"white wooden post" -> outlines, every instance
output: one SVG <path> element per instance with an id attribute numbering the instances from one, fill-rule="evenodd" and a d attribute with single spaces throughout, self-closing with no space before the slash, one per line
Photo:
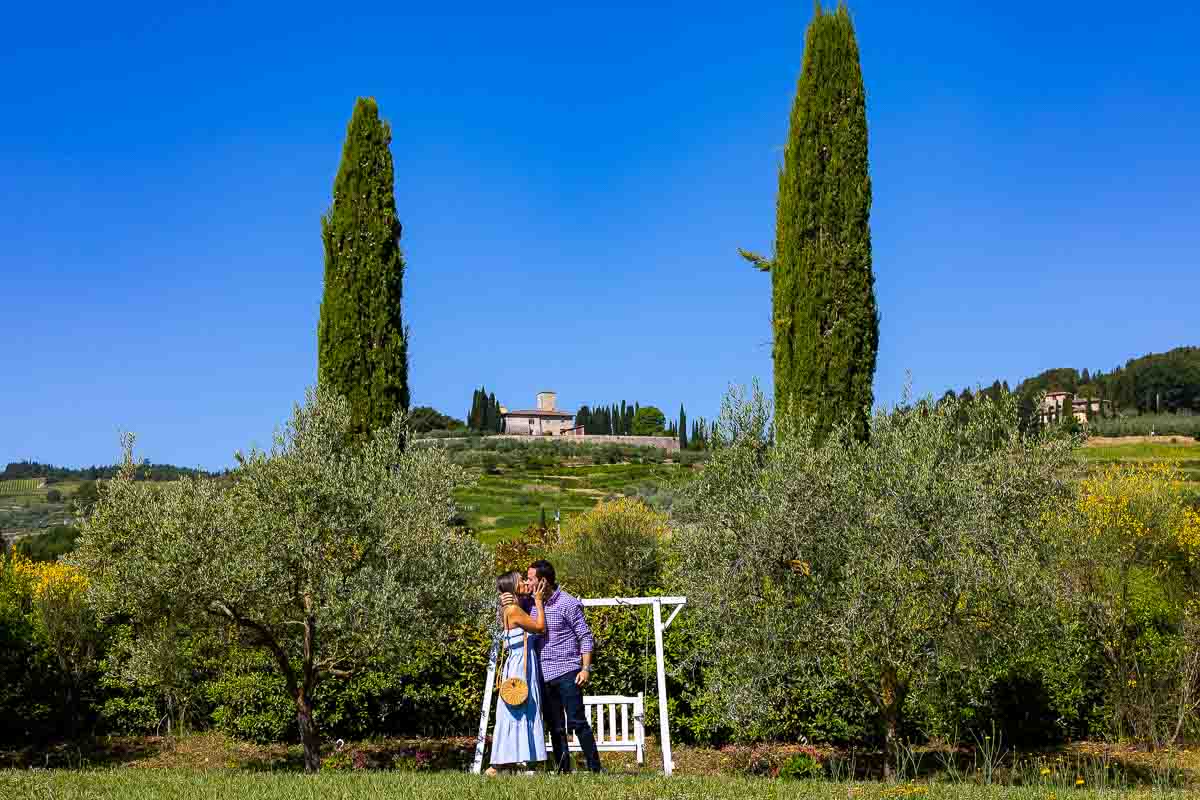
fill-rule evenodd
<path id="1" fill-rule="evenodd" d="M 636 758 L 639 765 L 644 764 L 644 697 L 642 691 L 637 694 L 637 702 L 634 707 L 634 733 L 636 741 Z"/>
<path id="2" fill-rule="evenodd" d="M 665 678 L 663 631 L 661 608 L 661 601 L 656 597 L 653 602 L 653 618 L 655 638 L 657 676 L 660 724 L 660 743 L 662 752 L 664 775 L 671 776 L 673 769 L 673 764 L 668 719 L 667 696 Z"/>
<path id="3" fill-rule="evenodd" d="M 492 691 L 494 683 L 501 642 L 497 637 L 493 643 L 489 657 L 489 665 L 484 690 L 480 723 L 471 773 L 477 774 L 481 773 L 488 724 L 490 713 Z"/>

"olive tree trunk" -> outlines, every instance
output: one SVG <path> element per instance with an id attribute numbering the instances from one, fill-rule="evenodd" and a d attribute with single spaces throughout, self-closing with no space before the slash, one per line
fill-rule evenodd
<path id="1" fill-rule="evenodd" d="M 317 725 L 314 718 L 311 698 L 301 690 L 296 698 L 297 714 L 297 723 L 304 750 L 304 763 L 306 772 L 317 772 L 321 767 L 320 742 Z"/>

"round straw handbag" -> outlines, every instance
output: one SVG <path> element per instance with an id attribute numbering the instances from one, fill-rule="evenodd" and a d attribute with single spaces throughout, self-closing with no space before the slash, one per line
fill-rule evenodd
<path id="1" fill-rule="evenodd" d="M 524 679 L 513 676 L 502 681 L 499 687 L 500 698 L 508 705 L 514 707 L 523 705 L 529 697 L 529 687 Z M 521 674 L 525 674 L 528 646 L 528 633 L 524 633 L 521 666 Z M 511 658 L 511 648 L 509 654 Z"/>

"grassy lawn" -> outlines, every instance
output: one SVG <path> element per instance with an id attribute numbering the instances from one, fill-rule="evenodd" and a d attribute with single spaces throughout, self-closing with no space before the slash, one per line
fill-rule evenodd
<path id="1" fill-rule="evenodd" d="M 1177 465 L 1187 483 L 1186 488 L 1200 496 L 1200 446 L 1194 441 L 1176 437 L 1176 441 L 1148 441 L 1142 440 L 1126 443 L 1118 443 L 1111 440 L 1091 443 L 1080 450 L 1087 463 L 1099 466 L 1114 463 L 1135 463 L 1161 461 L 1171 461 Z"/>
<path id="2" fill-rule="evenodd" d="M 686 479 L 692 470 L 674 464 L 627 463 L 623 464 L 577 466 L 561 464 L 534 468 L 522 467 L 501 469 L 495 474 L 483 473 L 474 487 L 457 493 L 456 499 L 468 522 L 484 543 L 493 544 L 515 536 L 529 525 L 539 521 L 543 508 L 551 526 L 555 510 L 561 511 L 563 524 L 567 524 L 571 517 L 587 511 L 607 496 L 635 494 L 638 490 L 659 491 Z"/>
<path id="3" fill-rule="evenodd" d="M 1180 438 L 1177 442 L 1163 441 L 1156 442 L 1140 441 L 1129 443 L 1111 443 L 1111 441 L 1084 446 L 1081 451 L 1084 457 L 1090 461 L 1176 460 L 1190 461 L 1200 464 L 1200 445 Z"/>
<path id="4" fill-rule="evenodd" d="M 538 776 L 509 776 L 491 779 L 459 773 L 354 772 L 311 775 L 288 773 L 250 773 L 230 771 L 109 769 L 94 771 L 0 771 L 0 797 L 69 800 L 88 798 L 121 798 L 125 800 L 236 798 L 240 800 L 350 800 L 354 798 L 389 798 L 419 800 L 438 798 L 535 798 L 539 800 L 614 800 L 618 798 L 680 800 L 761 800 L 780 798 L 805 798 L 837 800 L 882 800 L 886 798 L 962 798 L 966 800 L 987 800 L 1005 798 L 1037 800 L 1102 797 L 1184 797 L 1184 792 L 1059 789 L 1052 787 L 1005 787 L 968 784 L 917 784 L 847 783 L 711 777 Z"/>

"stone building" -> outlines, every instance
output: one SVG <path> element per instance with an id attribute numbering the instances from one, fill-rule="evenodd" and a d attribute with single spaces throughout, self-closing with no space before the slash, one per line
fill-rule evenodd
<path id="1" fill-rule="evenodd" d="M 1072 415 L 1080 422 L 1086 424 L 1090 415 L 1098 415 L 1102 414 L 1112 416 L 1112 404 L 1108 401 L 1090 397 L 1072 396 L 1071 403 Z M 1042 423 L 1047 424 L 1064 416 L 1065 412 L 1064 406 L 1070 393 L 1061 391 L 1048 392 L 1043 399 L 1040 414 Z"/>
<path id="2" fill-rule="evenodd" d="M 541 391 L 536 396 L 536 408 L 528 410 L 513 410 L 501 409 L 504 426 L 504 433 L 512 435 L 551 436 L 561 436 L 575 429 L 574 421 L 575 413 L 556 409 L 556 394 L 552 391 Z"/>

